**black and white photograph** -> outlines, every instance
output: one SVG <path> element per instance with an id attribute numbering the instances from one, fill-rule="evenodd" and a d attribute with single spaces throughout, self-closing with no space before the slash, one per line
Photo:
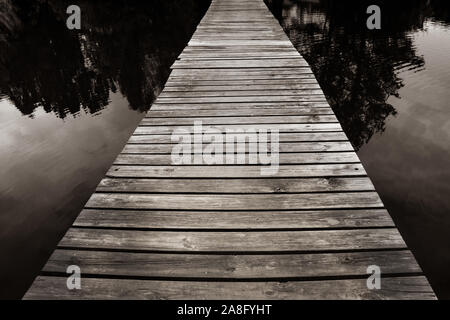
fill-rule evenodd
<path id="1" fill-rule="evenodd" d="M 282 303 L 369 300 L 450 300 L 450 1 L 441 0 L 0 0 L 0 300 L 145 300 L 155 306 L 163 299 L 167 319 L 281 319 Z"/>

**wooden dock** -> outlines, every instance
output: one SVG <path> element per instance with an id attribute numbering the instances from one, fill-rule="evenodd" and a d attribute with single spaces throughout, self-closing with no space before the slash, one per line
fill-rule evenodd
<path id="1" fill-rule="evenodd" d="M 166 87 L 139 126 L 73 225 L 68 231 L 26 295 L 25 299 L 434 299 L 435 295 L 421 269 L 396 228 L 335 116 L 306 61 L 300 56 L 262 0 L 214 0 L 190 42 L 174 65 Z M 192 128 L 194 121 L 219 129 L 275 128 L 280 132 L 280 168 L 275 176 L 261 176 L 260 165 L 173 165 L 171 161 L 171 133 L 178 128 Z M 82 290 L 68 290 L 66 269 L 71 265 L 79 265 L 82 273 Z M 381 290 L 367 288 L 367 268 L 372 265 L 379 266 L 382 273 Z"/>

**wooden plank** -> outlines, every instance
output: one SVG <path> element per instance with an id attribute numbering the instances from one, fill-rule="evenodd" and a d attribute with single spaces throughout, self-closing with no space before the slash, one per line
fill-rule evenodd
<path id="1" fill-rule="evenodd" d="M 410 273 L 421 273 L 422 271 L 409 251 L 368 252 L 350 253 L 266 255 L 225 255 L 165 254 L 145 254 L 141 253 L 61 250 L 56 250 L 44 268 L 43 272 L 48 272 L 65 274 L 68 266 L 74 264 L 78 265 L 84 274 L 143 277 L 151 278 L 226 279 L 281 279 L 299 279 L 311 277 L 367 277 L 367 267 L 371 265 L 378 265 L 385 275 L 390 275 Z"/>
<path id="2" fill-rule="evenodd" d="M 223 132 L 232 131 L 235 133 L 244 133 L 249 131 L 247 130 L 277 130 L 282 133 L 292 133 L 315 132 L 331 132 L 342 131 L 342 126 L 338 123 L 312 123 L 310 124 L 245 124 L 237 125 L 233 124 L 221 125 L 209 125 L 210 128 Z M 180 125 L 176 126 L 140 126 L 136 129 L 135 134 L 155 134 L 159 135 L 164 134 L 172 134 L 175 130 L 184 128 L 188 130 L 192 129 L 192 125 L 185 126 Z"/>
<path id="3" fill-rule="evenodd" d="M 189 46 L 184 49 L 183 53 L 189 53 L 209 51 L 234 52 L 256 52 L 261 51 L 259 47 L 242 45 L 238 46 L 234 46 L 224 45 L 218 47 L 216 46 L 211 46 L 205 45 L 203 46 Z M 207 26 L 199 26 L 198 29 L 201 30 L 205 30 L 205 32 L 211 32 L 215 30 L 228 30 L 231 32 L 246 30 L 257 31 L 273 32 L 275 28 L 270 26 L 262 27 L 256 24 L 243 26 L 238 24 L 227 25 L 219 24 L 212 24 Z M 263 52 L 294 52 L 300 54 L 292 47 L 284 47 L 286 46 L 279 47 L 267 46 Z"/>
<path id="4" fill-rule="evenodd" d="M 282 53 L 270 52 L 265 52 L 260 54 L 254 53 L 234 52 L 236 53 L 226 53 L 219 51 L 214 52 L 208 52 L 200 55 L 195 53 L 189 54 L 187 53 L 179 56 L 178 60 L 182 60 L 187 62 L 191 62 L 209 60 L 227 60 L 250 59 L 255 60 L 278 59 L 284 59 L 299 58 L 299 55 L 296 53 L 280 52 Z"/>
<path id="5" fill-rule="evenodd" d="M 261 52 L 261 48 L 257 46 L 244 46 L 246 45 L 234 46 L 223 45 L 221 46 L 209 46 L 189 46 L 184 49 L 183 54 L 204 53 L 212 52 L 231 53 L 252 53 Z M 242 26 L 237 24 L 230 26 L 218 25 L 210 25 L 205 28 L 199 27 L 199 29 L 207 30 L 205 32 L 211 32 L 215 30 L 230 30 L 230 32 L 236 32 L 245 29 L 247 30 L 267 32 L 273 32 L 271 27 L 266 27 L 262 28 L 257 25 L 252 25 Z M 300 56 L 300 55 L 297 51 L 285 46 L 279 47 L 268 46 L 264 48 L 264 52 L 290 53 L 294 52 Z M 301 56 L 300 59 L 304 59 Z"/>
<path id="6" fill-rule="evenodd" d="M 240 86 L 245 88 L 245 86 L 261 86 L 265 85 L 269 86 L 284 85 L 291 86 L 300 85 L 304 85 L 317 84 L 317 82 L 312 75 L 305 75 L 301 78 L 294 79 L 266 80 L 241 80 L 237 79 L 221 80 L 217 79 L 213 80 L 197 80 L 193 79 L 185 81 L 179 80 L 170 80 L 166 82 L 165 89 L 170 91 L 172 87 L 181 87 L 196 86 L 200 87 L 205 86 L 220 86 L 224 87 L 231 86 Z"/>
<path id="7" fill-rule="evenodd" d="M 225 68 L 223 69 L 232 68 L 268 68 L 291 67 L 295 66 L 299 67 L 303 67 L 307 66 L 307 63 L 299 59 L 285 59 L 257 60 L 245 60 L 242 59 L 238 60 L 231 60 L 209 61 L 202 61 L 201 63 L 195 62 L 189 62 L 181 60 L 177 60 L 172 67 L 174 69 L 214 69 Z M 236 42 L 240 40 L 230 40 L 230 42 Z M 200 40 L 197 40 L 199 41 L 194 41 L 200 43 L 204 41 Z M 251 42 L 254 40 L 247 40 L 244 42 Z"/>
<path id="8" fill-rule="evenodd" d="M 179 118 L 214 117 L 219 114 L 222 117 L 233 117 L 276 116 L 301 116 L 309 115 L 307 116 L 320 115 L 335 115 L 330 108 L 310 107 L 297 107 L 289 108 L 287 107 L 282 109 L 268 108 L 246 108 L 236 109 L 196 110 L 195 112 L 192 110 L 166 110 L 162 111 L 154 110 L 147 114 L 146 118 Z"/>
<path id="9" fill-rule="evenodd" d="M 202 54 L 194 53 L 186 53 L 179 57 L 178 61 L 182 61 L 194 63 L 195 62 L 200 63 L 204 61 L 231 60 L 259 60 L 282 59 L 290 59 L 295 58 L 299 59 L 298 54 L 283 52 L 275 53 L 277 52 L 266 52 L 262 54 L 258 54 L 257 52 L 240 52 L 232 51 L 228 52 L 208 50 L 208 51 Z"/>
<path id="10" fill-rule="evenodd" d="M 286 230 L 299 229 L 311 229 L 320 228 L 324 229 L 355 228 L 394 227 L 393 221 L 385 209 L 337 210 L 303 211 L 230 211 L 168 211 L 146 210 L 116 210 L 94 209 L 84 209 L 73 225 L 75 227 L 127 228 L 146 229 L 158 229 L 163 230 L 167 229 L 200 230 L 239 230 L 282 229 Z"/>
<path id="11" fill-rule="evenodd" d="M 202 21 L 203 23 L 223 21 L 227 23 L 233 23 L 233 22 L 241 24 L 243 23 L 246 24 L 258 22 L 267 22 L 268 18 L 269 19 L 274 17 L 267 11 L 264 13 L 262 13 L 251 10 L 244 13 L 239 11 L 232 11 L 222 12 L 223 14 L 214 16 L 208 15 L 205 16 Z M 222 11 L 216 11 L 220 13 Z"/>
<path id="12" fill-rule="evenodd" d="M 148 125 L 159 126 L 163 125 L 167 126 L 180 125 L 192 125 L 196 122 L 200 122 L 206 125 L 225 125 L 231 123 L 236 125 L 239 124 L 261 124 L 266 123 L 270 124 L 287 123 L 291 124 L 300 123 L 337 123 L 338 121 L 334 115 L 317 115 L 295 116 L 262 116 L 220 117 L 221 111 L 217 112 L 217 117 L 203 117 L 199 116 L 194 118 L 190 117 L 186 118 L 155 118 L 151 117 L 151 112 L 149 113 L 149 117 L 143 119 L 140 125 L 143 126 Z"/>
<path id="13" fill-rule="evenodd" d="M 279 34 L 274 33 L 273 35 L 253 33 L 255 34 L 224 34 L 221 36 L 221 40 L 246 40 L 250 41 L 259 40 L 273 40 L 278 41 L 279 39 Z M 204 35 L 200 35 L 192 37 L 193 42 L 194 41 L 206 41 L 215 40 L 217 36 L 215 36 L 212 34 L 205 33 Z"/>
<path id="14" fill-rule="evenodd" d="M 226 166 L 207 166 L 203 165 L 168 166 L 117 166 L 113 165 L 107 173 L 107 177 L 148 178 L 264 178 L 261 169 L 267 166 L 242 165 Z M 362 176 L 367 176 L 362 164 L 316 164 L 314 165 L 284 165 L 280 166 L 276 175 L 271 177 L 299 178 L 326 177 Z"/>
<path id="15" fill-rule="evenodd" d="M 221 91 L 247 91 L 270 90 L 289 90 L 320 89 L 320 86 L 316 83 L 311 83 L 307 84 L 301 83 L 279 84 L 270 84 L 266 85 L 262 84 L 258 85 L 253 84 L 243 85 L 235 85 L 231 84 L 226 86 L 219 86 L 211 84 L 202 86 L 185 84 L 185 86 L 171 86 L 165 88 L 164 92 L 197 92 L 212 91 L 216 92 Z"/>
<path id="16" fill-rule="evenodd" d="M 265 29 L 242 31 L 238 33 L 234 33 L 232 29 L 228 29 L 228 32 L 223 32 L 220 38 L 222 40 L 243 40 L 241 39 L 250 40 L 279 40 L 283 33 L 284 32 L 280 30 L 276 31 Z M 192 36 L 191 40 L 217 40 L 217 30 L 213 27 L 209 29 L 203 28 L 203 32 L 195 34 Z"/>
<path id="17" fill-rule="evenodd" d="M 187 82 L 190 81 L 245 81 L 260 80 L 267 81 L 290 80 L 294 80 L 313 79 L 313 74 L 309 73 L 296 73 L 282 72 L 278 73 L 274 72 L 258 73 L 254 72 L 254 73 L 249 72 L 232 74 L 228 73 L 220 74 L 217 73 L 218 68 L 209 74 L 198 74 L 195 76 L 191 74 L 175 75 L 172 77 L 172 81 L 176 82 L 183 81 Z M 178 69 L 171 72 L 173 73 L 178 70 L 184 70 L 182 69 Z"/>
<path id="18" fill-rule="evenodd" d="M 279 165 L 308 164 L 320 164 L 318 163 L 326 164 L 349 163 L 360 163 L 359 159 L 354 152 L 325 152 L 321 153 L 279 153 Z M 169 165 L 173 163 L 173 159 L 171 154 L 120 154 L 114 162 L 115 165 Z M 246 163 L 251 163 L 253 155 L 245 154 L 243 160 Z M 189 163 L 195 165 L 195 160 L 193 155 L 185 157 L 190 158 Z M 224 159 L 223 162 L 227 162 Z"/>
<path id="19" fill-rule="evenodd" d="M 183 103 L 177 104 L 171 104 L 157 103 L 152 106 L 151 112 L 156 111 L 194 110 L 214 110 L 218 111 L 225 110 L 254 109 L 258 111 L 259 110 L 269 109 L 273 110 L 296 107 L 300 109 L 303 108 L 314 108 L 312 109 L 326 108 L 330 110 L 327 102 L 282 102 L 278 103 L 272 102 L 252 102 L 230 103 L 223 103 L 199 104 L 187 104 Z"/>
<path id="20" fill-rule="evenodd" d="M 354 177 L 350 178 L 319 178 L 297 179 L 201 179 L 132 179 L 120 178 L 122 179 L 107 178 L 103 179 L 98 186 L 97 191 L 104 192 L 130 192 L 139 193 L 143 192 L 152 193 L 190 193 L 215 194 L 226 193 L 230 194 L 251 193 L 289 193 L 312 192 L 328 192 L 333 191 L 337 192 L 348 191 L 374 191 L 373 183 L 366 177 Z"/>
<path id="21" fill-rule="evenodd" d="M 266 69 L 262 70 L 252 69 L 245 71 L 240 71 L 243 69 L 236 69 L 235 72 L 228 72 L 231 70 L 225 69 L 211 69 L 210 72 L 196 72 L 196 75 L 191 74 L 194 72 L 185 72 L 188 70 L 180 69 L 176 69 L 172 71 L 171 80 L 176 81 L 231 81 L 254 80 L 259 80 L 274 81 L 283 80 L 308 79 L 312 79 L 313 75 L 308 69 L 303 68 L 284 70 L 278 70 L 280 71 Z"/>
<path id="22" fill-rule="evenodd" d="M 340 132 L 309 132 L 305 133 L 283 133 L 279 134 L 279 142 L 296 142 L 319 141 L 347 141 L 346 133 Z M 170 134 L 160 135 L 144 135 L 134 134 L 129 138 L 128 144 L 138 143 L 159 143 L 172 144 L 177 142 L 172 142 L 172 138 Z M 210 139 L 210 135 L 206 134 L 202 134 L 206 139 Z M 236 134 L 237 138 L 238 136 L 246 134 Z"/>
<path id="23" fill-rule="evenodd" d="M 222 97 L 224 96 L 213 97 L 215 96 L 207 97 L 172 97 L 168 98 L 160 97 L 158 100 L 159 103 L 167 103 L 171 104 L 184 103 L 216 103 L 229 102 L 227 103 L 236 102 L 302 102 L 326 102 L 325 96 L 321 94 L 313 94 L 311 95 L 291 95 L 269 96 L 230 96 Z"/>
<path id="24" fill-rule="evenodd" d="M 279 47 L 289 47 L 292 45 L 290 42 L 283 40 L 219 40 L 211 41 L 213 40 L 205 41 L 197 40 L 193 40 L 189 42 L 189 46 L 206 46 L 204 45 L 211 46 L 254 46 L 259 47 L 263 49 L 268 46 Z M 241 66 L 244 67 L 246 66 Z"/>
<path id="25" fill-rule="evenodd" d="M 304 67 L 298 67 L 296 68 L 251 68 L 247 69 L 243 68 L 237 69 L 208 69 L 207 71 L 201 72 L 197 70 L 181 69 L 174 69 L 170 76 L 172 80 L 176 80 L 180 79 L 187 81 L 191 79 L 202 80 L 211 80 L 209 79 L 222 80 L 230 79 L 234 80 L 257 79 L 265 79 L 269 80 L 277 79 L 302 78 L 305 74 L 309 77 L 313 76 L 311 69 Z"/>
<path id="26" fill-rule="evenodd" d="M 283 31 L 280 30 L 276 31 L 265 29 L 243 30 L 238 33 L 233 32 L 233 28 L 229 28 L 227 32 L 223 32 L 220 38 L 222 40 L 239 40 L 243 39 L 258 40 L 280 40 L 280 38 L 283 34 Z M 198 32 L 192 36 L 191 40 L 217 40 L 217 28 L 212 27 L 208 29 L 206 28 L 202 28 L 202 32 Z M 237 38 L 233 38 L 236 36 L 241 36 Z M 257 39 L 253 38 L 257 36 Z"/>
<path id="27" fill-rule="evenodd" d="M 265 35 L 269 36 L 276 35 L 282 35 L 282 31 L 269 27 L 263 27 L 255 25 L 251 26 L 246 26 L 245 29 L 238 25 L 229 26 L 227 25 L 219 25 L 215 24 L 217 25 L 199 26 L 197 29 L 203 33 L 199 36 L 195 35 L 195 37 L 198 37 L 210 35 L 212 36 L 216 35 L 217 38 L 217 32 L 223 32 L 224 35 Z M 211 47 L 205 46 L 211 51 L 221 51 L 222 48 L 224 52 L 230 52 L 234 50 L 239 52 L 243 52 L 243 50 L 236 50 L 238 48 L 222 47 L 219 48 L 215 47 Z M 269 52 L 279 52 L 283 53 L 288 52 L 295 56 L 299 56 L 298 52 L 290 50 L 285 47 L 278 50 L 275 48 L 267 48 L 272 50 L 267 51 Z M 181 57 L 186 54 L 198 52 L 198 47 L 186 47 L 182 54 L 179 56 Z M 251 50 L 253 47 L 249 47 L 249 52 L 256 52 L 256 50 Z"/>
<path id="28" fill-rule="evenodd" d="M 248 12 L 244 15 L 240 12 L 236 11 L 232 12 L 228 11 L 226 15 L 225 14 L 218 16 L 213 16 L 207 15 L 203 18 L 202 23 L 220 23 L 224 22 L 229 24 L 234 23 L 241 25 L 246 25 L 259 23 L 263 22 L 267 22 L 272 16 L 267 12 L 264 14 L 260 14 L 253 11 Z"/>
<path id="29" fill-rule="evenodd" d="M 359 250 L 404 249 L 406 246 L 401 236 L 395 228 L 381 229 L 349 230 L 293 231 L 275 232 L 271 231 L 239 232 L 232 231 L 220 232 L 186 232 L 123 230 L 70 228 L 58 246 L 68 248 L 115 249 L 139 251 L 186 252 L 273 252 L 319 252 Z"/>
<path id="30" fill-rule="evenodd" d="M 281 153 L 287 152 L 291 153 L 312 152 L 349 152 L 354 150 L 350 143 L 342 141 L 343 142 L 307 142 L 285 143 L 280 143 L 278 148 Z M 174 150 L 174 144 L 127 144 L 121 153 L 128 154 L 171 154 Z M 218 142 L 210 144 L 217 147 L 220 146 L 222 150 L 217 151 L 217 154 L 226 154 L 230 150 L 237 154 L 247 153 L 249 152 L 258 154 L 257 148 L 257 144 L 253 144 L 255 148 L 251 148 L 251 144 L 247 143 L 239 147 L 239 144 L 235 143 L 228 143 L 224 146 L 225 138 L 222 143 Z M 181 142 L 177 146 L 189 151 L 188 153 L 198 153 L 203 154 L 204 150 L 204 147 L 200 150 L 196 150 L 193 143 L 181 143 L 185 140 L 178 140 Z M 268 147 L 269 153 L 271 148 L 269 145 Z M 208 144 L 204 142 L 204 146 Z M 270 140 L 270 133 L 268 137 Z M 244 140 L 248 142 L 248 139 Z"/>
<path id="31" fill-rule="evenodd" d="M 209 97 L 247 97 L 258 96 L 267 97 L 271 96 L 284 97 L 297 96 L 295 95 L 304 96 L 323 96 L 323 93 L 321 89 L 304 89 L 290 90 L 284 89 L 286 90 L 253 90 L 255 91 L 249 90 L 227 91 L 226 90 L 218 91 L 186 91 L 172 92 L 168 91 L 160 94 L 159 99 L 177 98 L 186 97 L 202 97 L 200 98 Z"/>
<path id="32" fill-rule="evenodd" d="M 326 209 L 365 208 L 382 208 L 383 204 L 376 192 L 349 192 L 347 193 L 319 193 L 297 194 L 272 194 L 270 197 L 264 194 L 250 194 L 229 195 L 223 194 L 219 195 L 213 194 L 200 195 L 184 194 L 149 194 L 95 193 L 90 199 L 86 205 L 87 208 L 103 208 L 136 209 L 175 210 L 303 210 Z"/>
<path id="33" fill-rule="evenodd" d="M 221 282 L 167 281 L 104 279 L 83 279 L 83 290 L 68 290 L 66 285 L 67 277 L 41 277 L 37 278 L 31 290 L 26 294 L 25 299 L 131 299 L 152 299 L 157 300 L 168 299 L 181 300 L 185 299 L 200 300 L 208 299 L 217 300 L 247 300 L 249 296 L 256 300 L 303 300 L 320 299 L 325 300 L 348 299 L 385 299 L 434 300 L 435 296 L 425 277 L 402 277 L 384 278 L 382 288 L 378 290 L 369 290 L 365 279 L 313 281 L 283 282 Z"/>

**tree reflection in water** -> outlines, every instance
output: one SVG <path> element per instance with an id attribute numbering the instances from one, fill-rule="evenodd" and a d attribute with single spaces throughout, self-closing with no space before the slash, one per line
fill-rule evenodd
<path id="1" fill-rule="evenodd" d="M 383 132 L 387 118 L 396 115 L 396 110 L 387 100 L 392 96 L 399 97 L 398 91 L 403 85 L 402 79 L 397 75 L 403 68 L 420 70 L 425 67 L 424 59 L 416 54 L 410 32 L 422 28 L 426 18 L 432 16 L 449 20 L 449 6 L 440 1 L 415 0 L 411 1 L 382 1 L 350 0 L 344 1 L 321 0 L 317 1 L 265 0 L 298 50 L 310 64 L 326 96 L 354 147 L 358 150 L 377 132 Z M 378 4 L 382 10 L 382 29 L 374 31 L 366 29 L 366 8 L 372 4 Z"/>
<path id="2" fill-rule="evenodd" d="M 32 115 L 36 108 L 41 107 L 63 118 L 68 114 L 76 114 L 82 109 L 93 114 L 98 112 L 108 105 L 110 92 L 120 91 L 127 99 L 132 109 L 144 111 L 148 109 L 161 90 L 170 72 L 169 68 L 186 44 L 199 20 L 209 5 L 209 0 L 194 1 L 190 0 L 169 1 L 159 0 L 148 2 L 135 0 L 127 1 L 103 1 L 99 3 L 85 0 L 77 2 L 82 11 L 82 27 L 80 31 L 68 30 L 65 25 L 67 17 L 66 10 L 71 1 L 51 0 L 0 0 L 2 9 L 0 24 L 2 50 L 0 52 L 0 97 L 7 97 L 24 115 Z"/>

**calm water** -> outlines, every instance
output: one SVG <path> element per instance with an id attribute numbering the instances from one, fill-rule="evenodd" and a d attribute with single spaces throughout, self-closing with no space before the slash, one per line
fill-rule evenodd
<path id="1" fill-rule="evenodd" d="M 312 0 L 308 1 L 282 0 L 266 0 L 271 9 L 298 50 L 310 64 L 330 103 L 362 160 L 382 199 L 440 298 L 450 299 L 450 1 L 418 1 Z M 372 4 L 378 4 L 382 11 L 382 30 L 374 32 L 366 29 L 366 8 Z"/>
<path id="2" fill-rule="evenodd" d="M 65 26 L 66 8 L 73 2 L 58 0 L 5 0 L 0 7 L 0 229 L 0 297 L 17 298 L 21 296 L 49 256 L 59 240 L 76 217 L 103 176 L 163 86 L 169 75 L 169 68 L 187 43 L 209 4 L 208 0 L 100 1 L 77 1 L 82 11 L 82 32 L 69 31 Z"/>

